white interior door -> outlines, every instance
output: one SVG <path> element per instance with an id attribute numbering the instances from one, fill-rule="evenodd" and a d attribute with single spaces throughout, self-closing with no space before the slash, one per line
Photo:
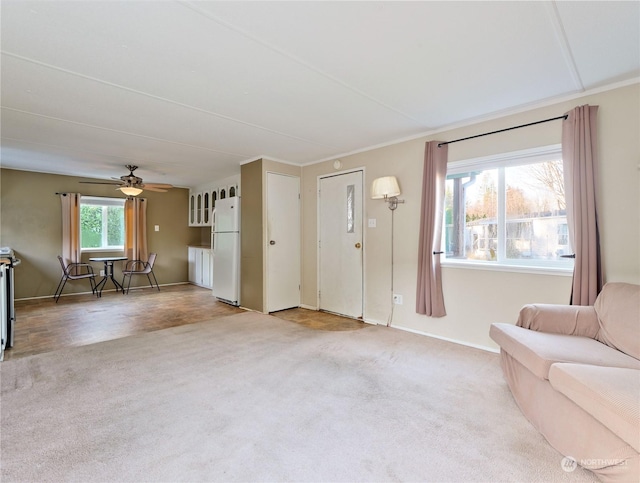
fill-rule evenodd
<path id="1" fill-rule="evenodd" d="M 320 178 L 319 201 L 319 309 L 358 318 L 363 317 L 363 229 L 362 225 L 363 215 L 363 174 L 362 171 Z"/>
<path id="2" fill-rule="evenodd" d="M 266 284 L 267 302 L 267 311 L 272 312 L 300 306 L 300 206 L 300 178 L 273 173 L 267 173 L 266 193 L 267 201 L 267 244 L 266 248 L 267 270 Z"/>

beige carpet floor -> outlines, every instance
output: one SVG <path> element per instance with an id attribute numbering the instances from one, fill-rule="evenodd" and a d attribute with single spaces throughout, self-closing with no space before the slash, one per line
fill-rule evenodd
<path id="1" fill-rule="evenodd" d="M 349 332 L 315 331 L 290 322 L 254 313 L 246 313 L 101 343 L 6 361 L 1 364 L 1 481 L 137 481 L 365 481 L 504 482 L 596 481 L 592 474 L 580 468 L 568 474 L 561 469 L 561 455 L 552 449 L 519 412 L 502 378 L 497 355 L 380 326 Z"/>

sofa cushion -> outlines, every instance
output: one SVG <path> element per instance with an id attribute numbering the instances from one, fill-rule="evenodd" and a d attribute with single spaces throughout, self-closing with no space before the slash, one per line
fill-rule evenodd
<path id="1" fill-rule="evenodd" d="M 593 306 L 562 305 L 556 304 L 527 304 L 521 308 L 518 319 L 515 325 L 540 332 L 553 333 L 582 336 L 589 337 L 595 339 L 600 328 L 597 314 Z"/>
<path id="2" fill-rule="evenodd" d="M 600 329 L 596 338 L 602 342 L 640 360 L 640 285 L 636 285 L 624 283 L 607 283 L 598 296 L 594 305 L 599 321 Z"/>
<path id="3" fill-rule="evenodd" d="M 559 362 L 569 362 L 636 369 L 640 369 L 640 361 L 629 356 L 593 339 L 587 337 L 539 332 L 504 323 L 496 323 L 491 325 L 490 334 L 491 338 L 506 352 L 541 379 L 548 379 L 549 368 L 553 364 Z"/>
<path id="4" fill-rule="evenodd" d="M 549 380 L 553 388 L 567 397 L 600 422 L 637 451 L 640 451 L 640 370 L 633 369 L 593 366 L 581 364 L 560 363 L 552 365 L 549 372 Z"/>

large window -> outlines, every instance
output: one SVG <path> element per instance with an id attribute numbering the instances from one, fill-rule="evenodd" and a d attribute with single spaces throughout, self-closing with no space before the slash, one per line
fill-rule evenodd
<path id="1" fill-rule="evenodd" d="M 571 259 L 562 257 L 571 254 L 568 239 L 561 152 L 560 145 L 449 164 L 446 183 L 443 246 L 446 261 L 473 264 L 559 268 L 570 268 L 574 265 Z"/>
<path id="2" fill-rule="evenodd" d="M 124 250 L 124 199 L 110 198 L 87 197 L 83 196 L 81 200 L 80 212 L 81 246 L 82 250 Z"/>

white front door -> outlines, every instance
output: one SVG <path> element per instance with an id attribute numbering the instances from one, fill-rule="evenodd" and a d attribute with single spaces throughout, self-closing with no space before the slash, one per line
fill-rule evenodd
<path id="1" fill-rule="evenodd" d="M 267 203 L 267 245 L 266 249 L 267 267 L 267 311 L 272 312 L 299 306 L 300 302 L 300 203 L 299 194 L 300 178 L 273 173 L 267 173 L 266 193 Z"/>
<path id="2" fill-rule="evenodd" d="M 363 171 L 358 171 L 350 173 L 321 178 L 319 192 L 319 309 L 357 318 L 363 318 L 363 229 L 362 225 L 363 215 Z"/>

